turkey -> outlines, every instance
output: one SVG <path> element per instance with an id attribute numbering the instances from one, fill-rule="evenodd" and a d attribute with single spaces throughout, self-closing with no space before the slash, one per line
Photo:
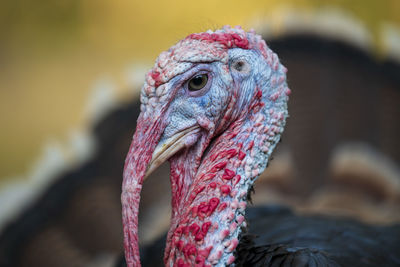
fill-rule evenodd
<path id="1" fill-rule="evenodd" d="M 254 242 L 255 246 L 283 244 L 293 244 L 298 247 L 322 245 L 342 248 L 346 244 L 350 245 L 347 250 L 352 256 L 346 265 L 355 266 L 354 260 L 364 266 L 368 259 L 375 258 L 383 265 L 390 246 L 400 238 L 394 227 L 368 226 L 337 217 L 343 216 L 376 225 L 387 225 L 399 221 L 400 193 L 398 172 L 393 174 L 390 165 L 398 166 L 400 161 L 399 136 L 400 65 L 395 57 L 375 58 L 371 53 L 354 44 L 351 39 L 334 38 L 328 34 L 316 34 L 303 29 L 301 33 L 292 32 L 273 37 L 267 33 L 263 34 L 270 48 L 278 53 L 289 71 L 288 79 L 294 90 L 288 104 L 291 115 L 283 135 L 283 140 L 273 154 L 274 158 L 267 170 L 258 179 L 252 199 L 254 205 L 269 205 L 262 208 L 247 207 L 246 216 L 249 228 L 245 243 Z M 91 132 L 97 144 L 97 152 L 90 160 L 56 173 L 50 183 L 43 185 L 41 194 L 16 216 L 7 218 L 0 216 L 2 223 L 6 218 L 9 223 L 0 229 L 0 266 L 112 266 L 123 257 L 120 193 L 124 161 L 140 109 L 140 103 L 135 97 L 126 102 L 120 103 L 98 120 L 92 123 Z M 167 164 L 161 166 L 144 182 L 139 213 L 139 231 L 142 266 L 165 266 L 162 260 L 166 239 L 156 239 L 168 229 L 170 216 L 169 170 Z M 351 142 L 371 148 L 356 151 L 357 146 L 348 146 L 351 151 L 342 148 Z M 339 236 L 337 230 L 344 225 L 351 226 L 348 231 Z M 270 207 L 273 203 L 291 207 L 293 213 L 282 207 Z M 387 236 L 391 235 L 379 249 L 376 244 L 382 244 L 382 236 Z M 355 240 L 364 241 L 364 246 L 354 246 Z M 325 219 L 314 214 L 336 216 Z M 349 242 L 349 235 L 354 238 Z"/>
<path id="2" fill-rule="evenodd" d="M 399 243 L 395 235 L 399 233 L 399 227 L 374 227 L 347 220 L 334 220 L 323 217 L 305 217 L 295 221 L 292 213 L 278 209 L 275 213 L 267 208 L 257 211 L 267 217 L 257 217 L 252 224 L 263 230 L 256 239 L 246 232 L 247 225 L 245 211 L 254 182 L 266 167 L 272 152 L 279 141 L 288 115 L 287 102 L 290 91 L 286 83 L 286 68 L 280 64 L 277 55 L 270 50 L 260 36 L 253 31 L 247 32 L 240 28 L 225 27 L 219 30 L 190 35 L 159 56 L 154 67 L 147 75 L 141 94 L 141 111 L 137 123 L 137 127 L 125 163 L 121 198 L 126 266 L 140 266 L 138 231 L 138 219 L 140 195 L 144 179 L 166 160 L 170 162 L 172 201 L 171 225 L 167 235 L 163 262 L 168 266 L 224 266 L 234 264 L 238 266 L 274 266 L 278 265 L 289 266 L 396 266 L 400 263 L 399 254 Z M 366 250 L 368 255 L 361 256 Z"/>

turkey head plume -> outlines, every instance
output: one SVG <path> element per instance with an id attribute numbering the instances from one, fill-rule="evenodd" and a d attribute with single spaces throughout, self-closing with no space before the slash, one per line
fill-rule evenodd
<path id="1" fill-rule="evenodd" d="M 246 32 L 239 27 L 231 28 L 226 26 L 219 30 L 190 35 L 159 56 L 154 67 L 147 75 L 141 94 L 141 113 L 138 119 L 136 131 L 125 162 L 122 197 L 125 257 L 128 266 L 140 266 L 138 242 L 138 216 L 140 196 L 143 181 L 152 171 L 165 161 L 169 159 L 171 168 L 172 212 L 171 225 L 168 233 L 164 261 L 167 266 L 224 266 L 235 261 L 235 249 L 238 244 L 242 229 L 246 227 L 245 214 L 248 193 L 256 179 L 266 168 L 268 159 L 280 138 L 287 115 L 287 102 L 290 91 L 286 83 L 286 68 L 281 65 L 276 54 L 269 49 L 263 39 L 253 31 Z"/>

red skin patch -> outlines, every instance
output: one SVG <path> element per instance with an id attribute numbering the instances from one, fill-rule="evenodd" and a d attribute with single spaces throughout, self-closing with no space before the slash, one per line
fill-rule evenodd
<path id="1" fill-rule="evenodd" d="M 262 96 L 262 91 L 259 89 L 258 89 L 256 94 L 256 98 L 260 99 Z"/>
<path id="2" fill-rule="evenodd" d="M 179 240 L 175 242 L 175 246 L 177 249 L 182 251 L 182 250 L 184 246 L 184 242 L 181 240 Z"/>
<path id="3" fill-rule="evenodd" d="M 177 260 L 176 265 L 178 267 L 190 267 L 190 266 L 187 262 L 186 264 L 182 258 L 181 258 Z"/>
<path id="4" fill-rule="evenodd" d="M 210 198 L 209 205 L 209 215 L 210 215 L 214 212 L 218 205 L 220 201 L 219 198 L 212 198 L 211 200 Z"/>
<path id="5" fill-rule="evenodd" d="M 227 169 L 225 169 L 222 178 L 226 180 L 230 180 L 234 177 L 236 173 L 234 171 Z"/>
<path id="6" fill-rule="evenodd" d="M 196 235 L 200 229 L 200 226 L 198 224 L 194 223 L 189 227 L 190 232 L 194 235 Z"/>
<path id="7" fill-rule="evenodd" d="M 210 188 L 215 189 L 217 185 L 215 182 L 212 182 L 209 184 Z"/>
<path id="8" fill-rule="evenodd" d="M 196 217 L 198 213 L 198 206 L 196 206 L 192 207 L 192 211 L 191 209 L 192 215 L 194 217 Z"/>
<path id="9" fill-rule="evenodd" d="M 201 186 L 197 187 L 193 190 L 196 195 L 200 193 L 205 189 L 205 185 L 199 185 Z"/>
<path id="10" fill-rule="evenodd" d="M 233 185 L 237 185 L 240 181 L 241 180 L 241 176 L 240 175 L 236 175 L 233 180 Z"/>
<path id="11" fill-rule="evenodd" d="M 213 169 L 212 167 L 212 172 L 215 172 L 220 170 L 226 167 L 227 163 L 227 161 L 222 161 L 214 165 Z"/>
<path id="12" fill-rule="evenodd" d="M 215 173 L 208 173 L 203 176 L 203 180 L 205 181 L 213 179 L 216 175 Z"/>
<path id="13" fill-rule="evenodd" d="M 241 143 L 240 141 L 237 145 L 239 150 L 242 149 L 243 145 L 242 141 Z"/>
<path id="14" fill-rule="evenodd" d="M 243 151 L 239 151 L 238 158 L 239 160 L 243 160 L 246 155 Z"/>
<path id="15" fill-rule="evenodd" d="M 156 71 L 154 71 L 150 73 L 150 76 L 154 79 L 152 80 L 157 80 L 158 76 L 159 78 L 160 73 Z"/>
<path id="16" fill-rule="evenodd" d="M 224 151 L 223 151 L 219 153 L 215 153 L 210 156 L 210 161 L 214 161 L 218 158 L 225 158 L 229 159 L 237 155 L 237 149 L 229 149 Z"/>
<path id="17" fill-rule="evenodd" d="M 220 153 L 215 153 L 211 155 L 210 158 L 211 161 L 215 161 L 216 160 L 219 155 L 220 157 Z"/>
<path id="18" fill-rule="evenodd" d="M 234 238 L 231 242 L 230 246 L 229 246 L 228 250 L 232 251 L 235 250 L 239 243 L 238 239 L 236 238 Z"/>
<path id="19" fill-rule="evenodd" d="M 204 235 L 207 234 L 208 231 L 211 226 L 211 222 L 207 222 L 203 223 L 203 224 L 201 228 L 202 232 Z"/>
<path id="20" fill-rule="evenodd" d="M 231 186 L 227 185 L 222 185 L 220 188 L 221 192 L 225 195 L 228 195 L 231 191 Z"/>
<path id="21" fill-rule="evenodd" d="M 223 240 L 230 234 L 230 231 L 226 229 L 224 230 L 222 230 L 220 239 Z"/>
<path id="22" fill-rule="evenodd" d="M 198 255 L 195 260 L 195 267 L 203 267 L 205 262 L 205 257 L 201 256 L 203 255 Z"/>
<path id="23" fill-rule="evenodd" d="M 228 160 L 229 159 L 237 155 L 238 151 L 237 153 L 237 149 L 230 149 L 225 152 L 227 156 Z"/>
<path id="24" fill-rule="evenodd" d="M 204 234 L 199 232 L 200 233 L 196 234 L 195 239 L 196 241 L 200 241 L 204 239 Z"/>
<path id="25" fill-rule="evenodd" d="M 181 225 L 178 230 L 177 232 L 179 233 L 177 234 L 186 235 L 188 234 L 188 227 L 184 225 Z"/>
<path id="26" fill-rule="evenodd" d="M 244 49 L 249 49 L 249 43 L 247 39 L 242 37 L 235 33 L 231 34 L 227 33 L 220 34 L 212 33 L 213 34 L 207 33 L 201 33 L 197 34 L 192 34 L 187 37 L 187 39 L 192 39 L 197 40 L 206 41 L 210 43 L 217 42 L 225 46 L 226 49 L 236 47 Z"/>
<path id="27" fill-rule="evenodd" d="M 191 244 L 187 244 L 183 249 L 183 253 L 185 254 L 186 258 L 190 257 L 192 255 L 196 255 L 197 251 L 197 250 L 195 246 L 196 245 Z"/>
<path id="28" fill-rule="evenodd" d="M 235 260 L 235 256 L 231 255 L 232 256 L 229 256 L 227 263 L 228 265 L 232 264 Z"/>
<path id="29" fill-rule="evenodd" d="M 207 213 L 208 209 L 209 211 L 209 206 L 207 202 L 201 202 L 199 206 L 198 207 L 198 213 L 204 214 Z"/>
<path id="30" fill-rule="evenodd" d="M 254 145 L 254 141 L 252 140 L 251 140 L 247 148 L 247 150 L 251 150 L 252 149 Z"/>
<path id="31" fill-rule="evenodd" d="M 245 219 L 244 216 L 241 215 L 237 217 L 237 220 L 240 225 Z"/>
<path id="32" fill-rule="evenodd" d="M 227 139 L 232 139 L 237 136 L 238 133 L 235 131 L 233 132 L 232 132 L 227 135 Z"/>

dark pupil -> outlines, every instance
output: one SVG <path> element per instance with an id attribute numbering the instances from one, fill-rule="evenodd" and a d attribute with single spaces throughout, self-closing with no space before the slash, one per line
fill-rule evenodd
<path id="1" fill-rule="evenodd" d="M 208 78 L 206 74 L 200 74 L 202 75 L 197 75 L 190 80 L 188 85 L 188 89 L 191 91 L 194 91 L 202 89 L 207 83 Z"/>
<path id="2" fill-rule="evenodd" d="M 199 86 L 201 85 L 203 81 L 203 77 L 201 76 L 197 76 L 193 78 L 192 83 L 194 86 Z"/>

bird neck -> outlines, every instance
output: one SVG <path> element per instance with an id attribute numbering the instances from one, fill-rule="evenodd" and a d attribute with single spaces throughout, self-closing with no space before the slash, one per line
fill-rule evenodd
<path id="1" fill-rule="evenodd" d="M 171 227 L 168 234 L 164 259 L 166 266 L 212 266 L 223 266 L 235 262 L 234 251 L 239 242 L 239 237 L 242 227 L 247 227 L 244 216 L 247 203 L 247 194 L 254 181 L 265 168 L 269 157 L 280 138 L 280 134 L 283 129 L 286 113 L 277 113 L 271 108 L 265 106 L 258 90 L 257 101 L 253 101 L 247 113 L 233 123 L 218 137 L 209 145 L 207 141 L 201 140 L 198 145 L 200 148 L 192 150 L 186 150 L 174 157 L 171 161 L 172 207 L 172 214 Z"/>

